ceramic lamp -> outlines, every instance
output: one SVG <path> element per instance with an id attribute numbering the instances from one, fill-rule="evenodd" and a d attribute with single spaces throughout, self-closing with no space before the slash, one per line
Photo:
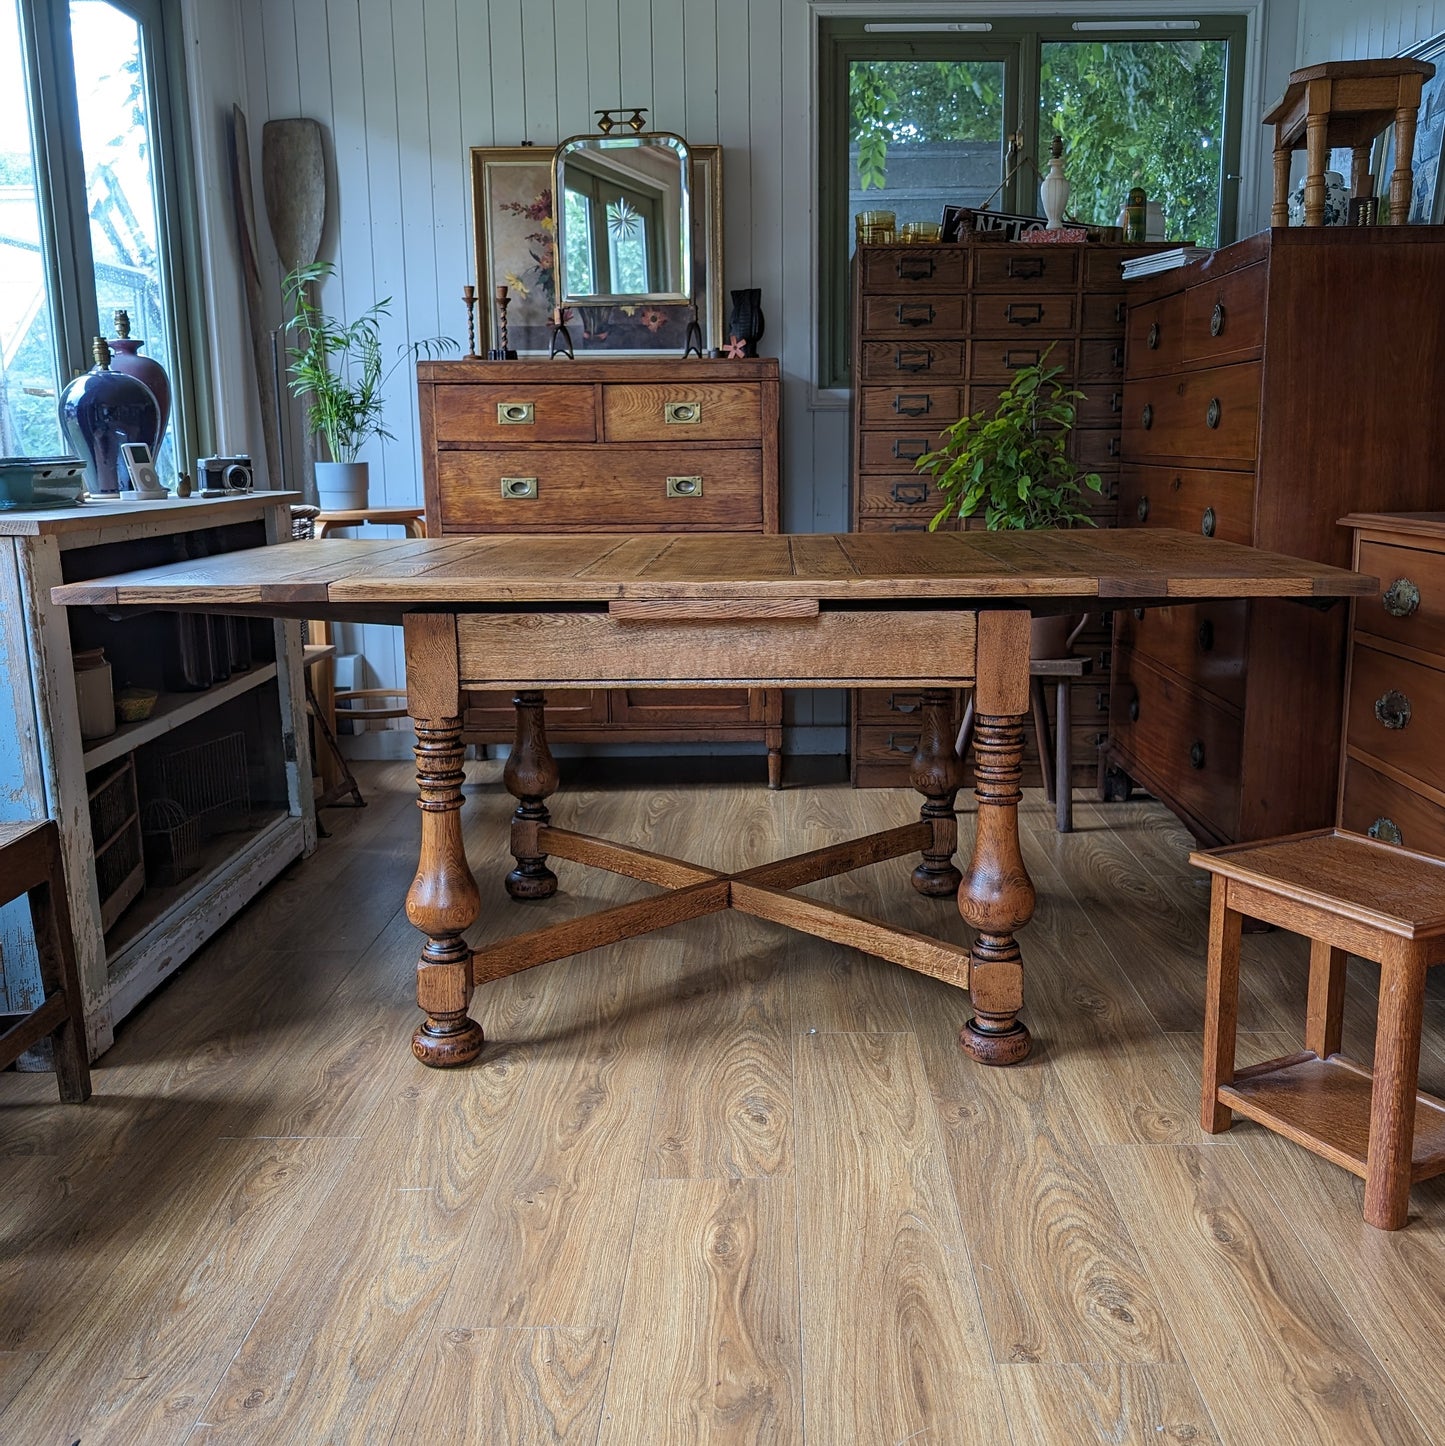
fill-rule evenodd
<path id="1" fill-rule="evenodd" d="M 138 378 L 110 369 L 111 353 L 104 338 L 95 337 L 93 347 L 96 365 L 88 372 L 74 379 L 62 392 L 59 405 L 60 422 L 71 447 L 85 462 L 87 492 L 97 495 L 116 496 L 120 493 L 119 466 L 121 444 L 129 442 L 146 444 L 154 451 L 160 431 L 160 408 L 150 388 Z"/>
<path id="2" fill-rule="evenodd" d="M 167 430 L 171 407 L 171 389 L 168 374 L 159 362 L 150 357 L 139 355 L 145 341 L 130 337 L 130 321 L 127 310 L 119 309 L 113 314 L 116 336 L 108 341 L 111 352 L 111 371 L 135 377 L 147 386 L 154 396 L 159 410 L 158 431 L 152 449 L 158 452 Z"/>
<path id="3" fill-rule="evenodd" d="M 1061 135 L 1054 134 L 1048 173 L 1043 179 L 1040 190 L 1041 201 L 1048 221 L 1047 230 L 1054 231 L 1062 229 L 1064 217 L 1072 186 L 1063 171 L 1063 144 Z"/>

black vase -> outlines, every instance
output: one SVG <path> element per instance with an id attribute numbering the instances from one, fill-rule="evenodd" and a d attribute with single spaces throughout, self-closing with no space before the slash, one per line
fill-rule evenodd
<path id="1" fill-rule="evenodd" d="M 729 322 L 730 336 L 743 343 L 745 356 L 754 358 L 757 354 L 757 343 L 765 330 L 765 321 L 760 305 L 761 289 L 732 290 L 733 307 Z"/>

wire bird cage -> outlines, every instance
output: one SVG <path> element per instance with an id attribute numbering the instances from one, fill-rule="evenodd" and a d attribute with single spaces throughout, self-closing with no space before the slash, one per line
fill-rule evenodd
<path id="1" fill-rule="evenodd" d="M 142 813 L 149 883 L 161 887 L 175 883 L 199 867 L 201 846 L 212 835 L 251 827 L 251 802 L 244 732 L 234 731 L 206 741 L 177 748 L 154 758 L 147 769 L 147 802 Z"/>
<path id="2" fill-rule="evenodd" d="M 147 882 L 153 888 L 173 887 L 198 868 L 201 839 L 199 820 L 188 819 L 178 803 L 165 797 L 146 802 L 142 811 L 142 824 Z"/>

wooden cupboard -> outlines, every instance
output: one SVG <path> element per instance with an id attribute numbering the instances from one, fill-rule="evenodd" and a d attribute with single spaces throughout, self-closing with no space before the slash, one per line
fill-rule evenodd
<path id="1" fill-rule="evenodd" d="M 1201 262 L 1130 284 L 1119 506 L 1121 526 L 1171 526 L 1338 565 L 1350 565 L 1350 541 L 1337 520 L 1350 511 L 1427 508 L 1442 499 L 1439 464 L 1445 441 L 1445 227 L 1275 229 L 1222 249 Z M 1327 826 L 1335 817 L 1345 663 L 1346 610 L 1259 600 L 1116 613 L 1109 723 L 1111 761 L 1169 805 L 1200 839 L 1213 844 Z"/>
<path id="2" fill-rule="evenodd" d="M 418 368 L 427 530 L 431 538 L 481 533 L 694 531 L 777 533 L 779 372 L 777 360 L 619 359 L 423 362 Z M 770 787 L 781 779 L 782 693 L 773 689 L 689 690 L 637 687 L 611 690 L 550 690 L 546 729 L 556 743 L 752 741 L 766 746 Z M 515 714 L 508 692 L 473 692 L 466 695 L 465 736 L 470 743 L 511 743 Z"/>

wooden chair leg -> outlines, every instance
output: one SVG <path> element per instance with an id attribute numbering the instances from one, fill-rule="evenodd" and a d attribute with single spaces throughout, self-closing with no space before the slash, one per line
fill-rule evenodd
<path id="1" fill-rule="evenodd" d="M 1421 944 L 1391 938 L 1383 951 L 1365 1180 L 1364 1217 L 1368 1224 L 1384 1230 L 1398 1229 L 1407 1223 L 1427 955 Z"/>
<path id="2" fill-rule="evenodd" d="M 1305 1041 L 1307 1048 L 1323 1060 L 1339 1052 L 1341 1045 L 1347 955 L 1344 950 L 1332 947 L 1322 940 L 1312 940 L 1311 945 Z"/>
<path id="3" fill-rule="evenodd" d="M 63 993 L 65 1003 L 65 1017 L 52 1034 L 55 1075 L 61 1100 L 68 1103 L 82 1103 L 92 1095 L 81 988 L 79 981 L 58 829 L 52 824 L 46 828 L 43 846 L 47 858 L 45 880 L 27 892 L 40 968 L 41 984 L 47 1000 Z"/>
<path id="4" fill-rule="evenodd" d="M 1030 700 L 1042 777 L 1046 799 L 1052 803 L 1056 798 L 1052 748 L 1044 683 L 1041 677 L 1030 677 Z"/>
<path id="5" fill-rule="evenodd" d="M 959 758 L 966 760 L 973 736 L 975 716 L 974 695 L 970 693 L 965 708 L 955 746 L 955 751 Z"/>
<path id="6" fill-rule="evenodd" d="M 1072 832 L 1071 704 L 1070 679 L 1061 678 L 1057 680 L 1055 719 L 1055 780 L 1056 830 L 1061 833 Z"/>
<path id="7" fill-rule="evenodd" d="M 1239 959 L 1243 917 L 1227 905 L 1228 881 L 1217 874 L 1213 879 L 1208 950 L 1201 1114 L 1202 1128 L 1209 1133 L 1221 1133 L 1232 1125 L 1232 1111 L 1217 1099 L 1219 1086 L 1233 1082 L 1234 1074 L 1238 1010 Z"/>

